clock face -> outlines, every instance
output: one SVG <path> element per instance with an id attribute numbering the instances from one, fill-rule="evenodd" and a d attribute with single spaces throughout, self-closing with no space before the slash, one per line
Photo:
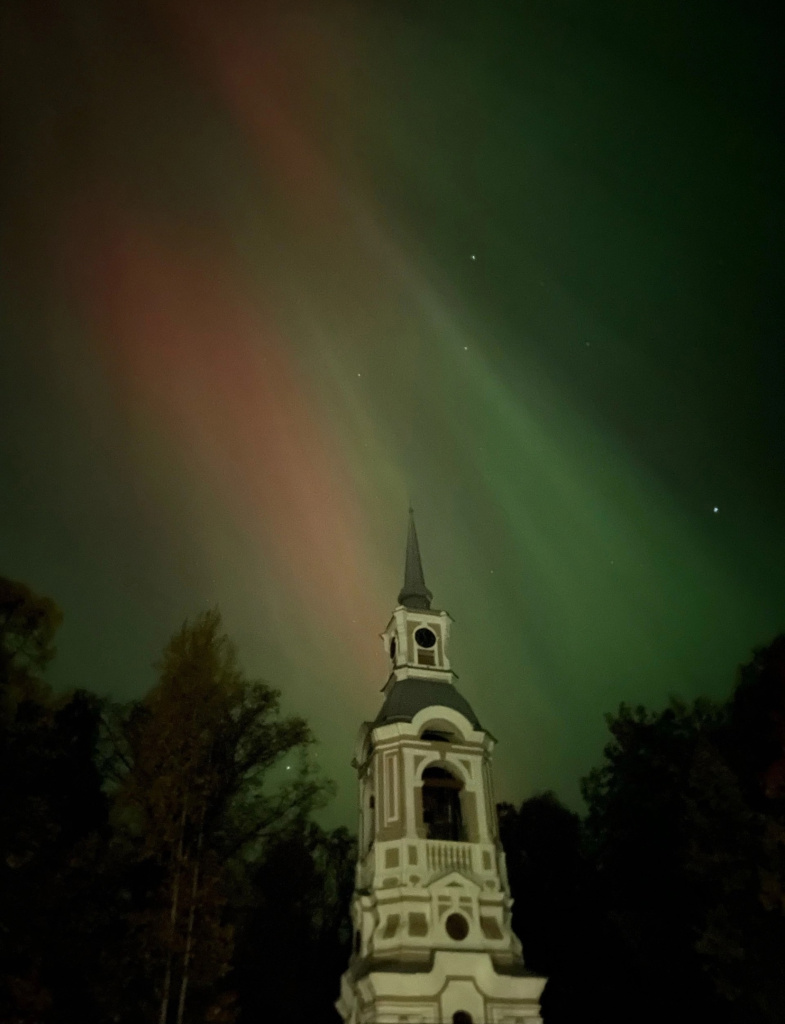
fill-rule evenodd
<path id="1" fill-rule="evenodd" d="M 432 630 L 426 627 L 421 627 L 415 631 L 414 636 L 415 640 L 420 647 L 425 648 L 432 648 L 436 642 L 436 636 Z"/>

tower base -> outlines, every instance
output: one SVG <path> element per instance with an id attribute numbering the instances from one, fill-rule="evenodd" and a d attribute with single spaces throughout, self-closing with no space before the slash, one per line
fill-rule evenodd
<path id="1" fill-rule="evenodd" d="M 430 970 L 406 969 L 405 965 L 357 959 L 341 979 L 341 995 L 335 1006 L 346 1024 L 454 1024 L 542 1024 L 540 1013 L 540 997 L 547 979 L 520 970 L 513 973 L 498 973 L 489 953 L 468 951 L 435 951 Z"/>

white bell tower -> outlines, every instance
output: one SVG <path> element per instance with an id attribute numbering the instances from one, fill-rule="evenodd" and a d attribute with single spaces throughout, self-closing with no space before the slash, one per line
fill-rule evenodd
<path id="1" fill-rule="evenodd" d="M 346 1024 L 541 1024 L 539 1001 L 546 979 L 533 974 L 524 967 L 520 942 L 511 930 L 511 899 L 497 822 L 491 775 L 492 736 L 483 729 L 469 704 L 455 686 L 449 659 L 450 619 L 446 612 L 431 610 L 431 594 L 425 585 L 415 525 L 410 511 L 405 577 L 398 604 L 382 637 L 391 661 L 391 674 L 383 690 L 386 698 L 376 720 L 361 727 L 353 763 L 359 775 L 360 819 L 359 852 L 352 911 L 355 943 L 336 1006 Z"/>

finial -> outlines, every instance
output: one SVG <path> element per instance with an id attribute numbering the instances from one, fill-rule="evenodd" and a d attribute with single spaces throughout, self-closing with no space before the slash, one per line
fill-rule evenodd
<path id="1" fill-rule="evenodd" d="M 429 610 L 432 596 L 425 583 L 414 517 L 413 509 L 410 504 L 409 511 L 409 523 L 407 541 L 404 584 L 398 596 L 399 603 L 410 609 Z"/>

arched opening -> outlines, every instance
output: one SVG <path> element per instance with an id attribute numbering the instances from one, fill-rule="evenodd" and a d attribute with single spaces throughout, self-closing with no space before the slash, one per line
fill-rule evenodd
<path id="1" fill-rule="evenodd" d="M 465 837 L 461 811 L 460 792 L 463 784 L 447 770 L 439 767 L 428 767 L 423 773 L 422 802 L 423 820 L 426 830 L 426 838 L 434 840 L 464 841 Z"/>
<path id="2" fill-rule="evenodd" d="M 453 1014 L 452 1020 L 452 1024 L 473 1024 L 471 1015 L 465 1011 L 458 1011 Z"/>

